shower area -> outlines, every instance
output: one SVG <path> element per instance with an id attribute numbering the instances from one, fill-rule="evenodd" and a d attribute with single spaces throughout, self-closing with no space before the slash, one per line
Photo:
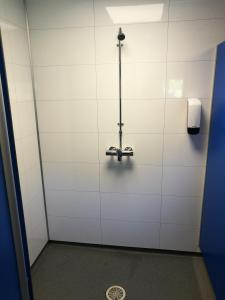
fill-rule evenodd
<path id="1" fill-rule="evenodd" d="M 64 299 L 95 300 L 104 299 L 108 286 L 123 286 L 127 294 L 126 298 L 107 298 L 112 299 L 214 300 L 200 253 L 199 241 L 214 78 L 217 45 L 225 40 L 225 1 L 159 0 L 25 0 L 0 0 L 0 23 L 2 44 L 13 127 L 17 161 L 35 299 Z M 187 103 L 190 98 L 198 99 L 201 104 L 200 133 L 193 135 L 187 132 Z"/>

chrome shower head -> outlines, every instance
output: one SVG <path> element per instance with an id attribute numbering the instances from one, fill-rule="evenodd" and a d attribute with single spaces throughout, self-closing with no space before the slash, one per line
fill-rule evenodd
<path id="1" fill-rule="evenodd" d="M 125 39 L 125 34 L 123 33 L 121 28 L 119 28 L 119 32 L 117 37 L 119 41 L 121 41 Z"/>

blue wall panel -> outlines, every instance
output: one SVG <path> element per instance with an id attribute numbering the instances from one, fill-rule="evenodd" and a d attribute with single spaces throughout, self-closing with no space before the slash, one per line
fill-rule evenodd
<path id="1" fill-rule="evenodd" d="M 1 152 L 0 154 L 0 299 L 9 300 L 16 300 L 21 299 L 17 269 L 17 265 L 14 246 L 12 236 L 11 226 L 9 213 L 8 202 L 5 183 L 4 178 L 3 170 Z"/>
<path id="2" fill-rule="evenodd" d="M 209 140 L 209 144 L 205 185 L 203 211 L 200 244 L 208 271 L 215 290 L 216 294 L 218 300 L 225 300 L 225 42 L 218 46 L 214 90 L 211 123 Z"/>

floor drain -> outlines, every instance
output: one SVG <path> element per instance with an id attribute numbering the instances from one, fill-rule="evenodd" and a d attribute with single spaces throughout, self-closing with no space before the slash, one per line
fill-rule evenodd
<path id="1" fill-rule="evenodd" d="M 120 286 L 112 286 L 108 288 L 106 292 L 106 296 L 108 300 L 124 300 L 126 295 L 125 289 Z"/>

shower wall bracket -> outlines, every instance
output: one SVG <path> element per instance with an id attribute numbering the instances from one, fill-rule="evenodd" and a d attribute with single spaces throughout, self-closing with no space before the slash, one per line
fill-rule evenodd
<path id="1" fill-rule="evenodd" d="M 122 157 L 125 156 L 129 157 L 134 155 L 133 150 L 131 147 L 125 147 L 123 150 L 122 141 L 122 137 L 123 135 L 122 128 L 124 125 L 124 123 L 122 121 L 122 91 L 121 80 L 122 76 L 121 59 L 121 49 L 123 45 L 121 42 L 122 41 L 125 39 L 125 34 L 123 33 L 121 28 L 119 28 L 119 32 L 117 38 L 118 38 L 118 42 L 117 46 L 119 49 L 119 121 L 117 124 L 119 127 L 119 147 L 116 147 L 112 146 L 106 151 L 106 155 L 109 156 L 117 156 L 118 160 L 118 161 L 122 161 Z"/>

